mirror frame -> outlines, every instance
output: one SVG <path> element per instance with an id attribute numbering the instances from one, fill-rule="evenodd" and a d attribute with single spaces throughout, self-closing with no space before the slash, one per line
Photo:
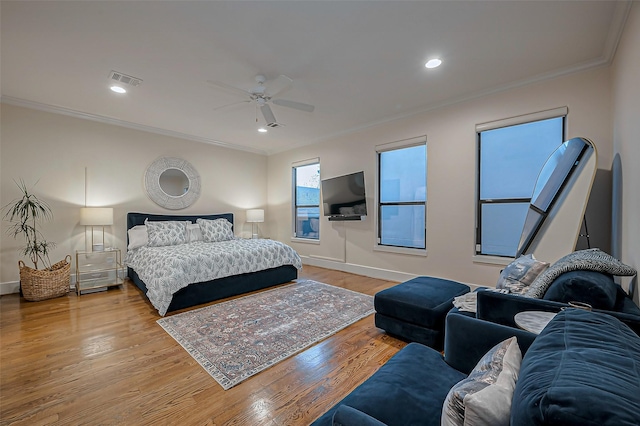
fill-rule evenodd
<path id="1" fill-rule="evenodd" d="M 145 189 L 150 199 L 160 206 L 172 210 L 177 210 L 186 208 L 192 205 L 200 196 L 201 186 L 200 176 L 194 167 L 186 160 L 174 157 L 161 157 L 156 160 L 147 168 L 144 179 Z M 186 176 L 189 182 L 189 188 L 185 193 L 178 196 L 173 196 L 167 193 L 161 188 L 159 180 L 161 174 L 169 169 L 177 169 L 183 172 Z"/>

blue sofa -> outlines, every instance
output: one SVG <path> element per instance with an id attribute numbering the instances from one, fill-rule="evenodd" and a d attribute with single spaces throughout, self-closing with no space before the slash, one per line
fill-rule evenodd
<path id="1" fill-rule="evenodd" d="M 613 276 L 598 272 L 582 270 L 567 272 L 557 277 L 547 290 L 541 299 L 537 299 L 518 295 L 478 290 L 476 318 L 496 323 L 516 327 L 514 320 L 515 315 L 520 312 L 534 310 L 552 312 L 558 312 L 562 309 L 568 307 L 568 302 L 575 301 L 586 303 L 592 306 L 594 312 L 601 312 L 614 316 L 631 328 L 636 334 L 640 335 L 640 309 L 623 289 L 613 281 Z"/>
<path id="2" fill-rule="evenodd" d="M 418 343 L 410 343 L 393 357 L 371 377 L 314 422 L 313 426 L 334 425 L 352 426 L 409 425 L 440 425 L 442 406 L 451 387 L 465 378 L 485 352 L 504 339 L 516 336 L 524 357 L 515 389 L 511 409 L 511 425 L 640 425 L 640 337 L 613 316 L 575 309 L 568 309 L 558 314 L 539 336 L 514 328 L 485 321 L 465 315 L 449 314 L 446 319 L 445 355 Z"/>

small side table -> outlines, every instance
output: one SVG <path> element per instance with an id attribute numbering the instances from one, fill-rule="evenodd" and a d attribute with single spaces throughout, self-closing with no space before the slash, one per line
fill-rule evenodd
<path id="1" fill-rule="evenodd" d="M 76 291 L 78 296 L 84 293 L 88 293 L 103 290 L 111 286 L 117 286 L 123 284 L 121 253 L 120 249 L 115 248 L 102 251 L 76 251 Z"/>
<path id="2" fill-rule="evenodd" d="M 557 313 L 541 311 L 524 311 L 514 315 L 514 320 L 517 326 L 527 331 L 537 334 L 539 334 L 556 315 Z"/>

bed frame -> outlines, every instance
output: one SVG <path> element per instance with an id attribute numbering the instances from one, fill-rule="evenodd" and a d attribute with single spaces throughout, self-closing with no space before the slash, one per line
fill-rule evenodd
<path id="1" fill-rule="evenodd" d="M 291 265 L 286 265 L 252 273 L 247 273 L 189 285 L 175 293 L 167 312 L 178 310 L 241 294 L 289 282 L 297 278 L 297 269 Z M 233 224 L 233 214 L 229 213 L 210 215 L 198 215 L 194 216 L 180 215 L 163 215 L 140 213 L 127 213 L 127 230 L 137 225 L 143 225 L 146 218 L 151 221 L 188 220 L 194 222 L 199 218 L 212 220 L 222 218 L 229 220 Z M 147 288 L 145 284 L 133 269 L 127 268 L 128 277 L 146 296 Z"/>

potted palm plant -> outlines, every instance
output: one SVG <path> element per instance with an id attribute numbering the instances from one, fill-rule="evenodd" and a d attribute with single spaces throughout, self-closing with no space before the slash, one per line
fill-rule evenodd
<path id="1" fill-rule="evenodd" d="M 19 260 L 18 265 L 20 269 L 20 289 L 26 300 L 37 301 L 61 296 L 69 292 L 70 286 L 70 266 L 71 256 L 67 255 L 63 260 L 52 265 L 49 258 L 50 249 L 55 248 L 55 244 L 46 240 L 39 229 L 42 221 L 50 220 L 54 217 L 52 211 L 47 203 L 41 200 L 29 190 L 24 182 L 21 180 L 17 183 L 22 195 L 2 208 L 5 212 L 4 217 L 11 224 L 8 232 L 15 238 L 24 238 L 25 244 L 20 253 L 29 257 L 33 264 L 33 268 L 26 266 L 23 261 Z"/>

